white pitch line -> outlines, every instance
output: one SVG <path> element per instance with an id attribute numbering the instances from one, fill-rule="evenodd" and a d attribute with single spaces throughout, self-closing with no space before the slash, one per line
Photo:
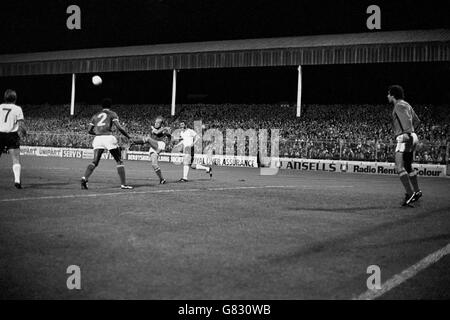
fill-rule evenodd
<path id="1" fill-rule="evenodd" d="M 232 190 L 253 189 L 276 188 L 294 188 L 297 186 L 250 186 L 246 187 L 240 187 L 218 188 L 208 188 L 202 189 L 198 188 L 188 189 L 169 189 L 161 190 L 139 191 L 127 191 L 107 193 L 82 194 L 74 195 L 47 196 L 33 197 L 28 197 L 8 199 L 1 199 L 0 202 L 10 202 L 32 200 L 41 200 L 58 199 L 79 198 L 90 197 L 113 196 L 121 195 L 144 194 L 169 193 L 182 192 L 208 191 L 217 191 Z"/>
<path id="2" fill-rule="evenodd" d="M 144 194 L 170 193 L 181 192 L 208 191 L 218 191 L 235 190 L 258 189 L 281 188 L 294 188 L 311 189 L 315 189 L 315 187 L 311 186 L 277 185 L 270 185 L 268 186 L 253 186 L 231 187 L 226 187 L 206 188 L 202 189 L 198 188 L 188 189 L 165 189 L 161 190 L 139 191 L 127 191 L 107 193 L 102 193 L 69 195 L 51 196 L 29 197 L 6 199 L 0 199 L 0 203 L 3 202 L 13 202 L 17 201 L 38 200 L 61 199 L 79 198 L 90 197 L 113 196 L 121 195 Z M 350 188 L 354 186 L 329 186 L 324 188 L 330 188 L 334 187 L 339 188 Z M 322 189 L 325 187 L 321 186 L 319 187 Z"/>
<path id="3" fill-rule="evenodd" d="M 407 280 L 415 276 L 416 274 L 432 265 L 437 262 L 446 255 L 450 254 L 450 243 L 444 247 L 429 255 L 417 263 L 391 278 L 382 285 L 380 289 L 367 290 L 366 292 L 353 299 L 354 300 L 372 300 L 377 298 L 396 287 Z"/>

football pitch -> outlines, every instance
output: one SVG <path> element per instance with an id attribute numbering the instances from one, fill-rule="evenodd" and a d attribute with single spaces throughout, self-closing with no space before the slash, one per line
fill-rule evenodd
<path id="1" fill-rule="evenodd" d="M 2 155 L 0 162 L 0 299 L 314 299 L 354 299 L 367 292 L 368 266 L 379 266 L 383 294 L 363 296 L 373 299 L 450 299 L 450 258 L 448 254 L 450 239 L 450 178 L 418 178 L 424 195 L 412 208 L 400 206 L 404 191 L 398 177 L 282 170 L 275 176 L 261 176 L 258 169 L 214 167 L 212 180 L 202 171 L 191 170 L 189 183 L 176 182 L 182 175 L 182 166 L 161 163 L 162 171 L 168 183 L 160 186 L 149 162 L 125 161 L 128 183 L 136 187 L 132 190 L 120 190 L 114 161 L 103 160 L 89 181 L 90 190 L 80 190 L 79 180 L 90 160 L 31 157 L 22 157 L 22 190 L 15 190 L 9 156 Z M 68 290 L 67 285 L 67 268 L 72 265 L 80 266 L 81 290 Z"/>

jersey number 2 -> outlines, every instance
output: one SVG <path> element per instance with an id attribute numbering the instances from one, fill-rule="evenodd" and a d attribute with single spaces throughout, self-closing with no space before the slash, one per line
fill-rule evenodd
<path id="1" fill-rule="evenodd" d="M 98 115 L 98 118 L 101 118 L 99 122 L 98 121 L 97 126 L 104 126 L 106 124 L 105 121 L 107 117 L 107 114 L 106 113 L 102 113 Z"/>
<path id="2" fill-rule="evenodd" d="M 4 121 L 6 123 L 10 112 L 11 112 L 12 109 L 8 108 L 4 108 L 1 110 L 6 111 L 7 111 L 6 114 Z"/>

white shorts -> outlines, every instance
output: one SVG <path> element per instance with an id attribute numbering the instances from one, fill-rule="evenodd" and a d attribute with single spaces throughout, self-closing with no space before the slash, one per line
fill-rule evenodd
<path id="1" fill-rule="evenodd" d="M 155 153 L 159 154 L 161 151 L 165 150 L 166 146 L 166 144 L 164 142 L 160 141 L 158 141 L 158 150 L 156 150 L 151 147 L 150 146 L 149 154 Z"/>
<path id="2" fill-rule="evenodd" d="M 111 135 L 104 135 L 102 136 L 96 136 L 93 141 L 92 145 L 94 150 L 97 149 L 105 149 L 110 150 L 115 149 L 119 147 L 118 142 L 115 136 Z"/>
<path id="3" fill-rule="evenodd" d="M 418 143 L 418 138 L 416 134 L 414 133 L 410 133 L 412 134 L 402 134 L 396 137 L 397 144 L 396 147 L 395 152 L 412 152 L 416 149 L 415 148 Z"/>

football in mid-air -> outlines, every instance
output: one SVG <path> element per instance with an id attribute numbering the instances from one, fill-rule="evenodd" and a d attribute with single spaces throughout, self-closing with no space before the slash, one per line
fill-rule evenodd
<path id="1" fill-rule="evenodd" d="M 96 75 L 92 77 L 92 83 L 96 86 L 100 85 L 102 84 L 102 80 L 100 76 Z"/>

